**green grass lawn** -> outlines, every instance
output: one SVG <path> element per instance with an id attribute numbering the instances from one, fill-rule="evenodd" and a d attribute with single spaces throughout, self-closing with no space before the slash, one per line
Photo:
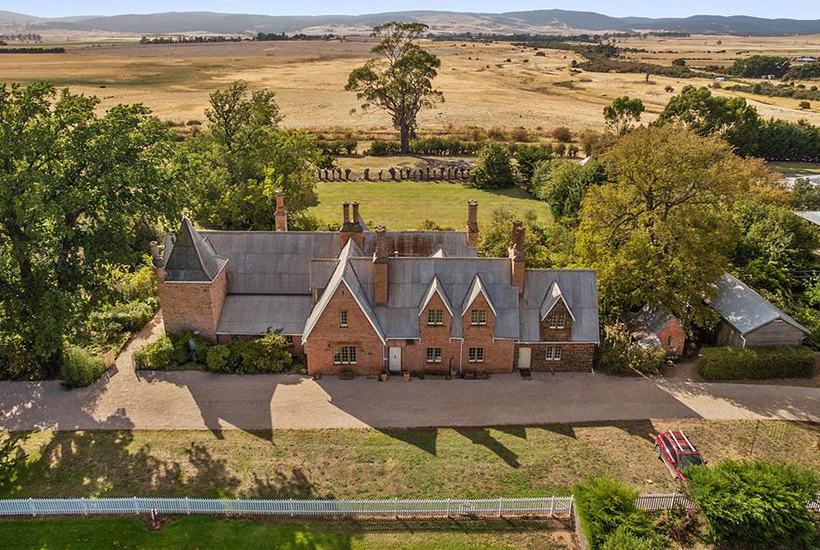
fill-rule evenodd
<path id="1" fill-rule="evenodd" d="M 782 173 L 788 177 L 795 177 L 813 175 L 820 175 L 820 164 L 816 163 L 802 162 L 790 162 L 784 161 L 782 162 L 771 162 L 767 163 L 770 168 Z"/>
<path id="2" fill-rule="evenodd" d="M 547 526 L 524 525 L 520 530 L 507 524 L 487 525 L 474 533 L 458 531 L 471 528 L 469 524 L 448 524 L 444 519 L 440 525 L 401 532 L 402 524 L 325 524 L 297 525 L 195 517 L 172 521 L 156 531 L 147 531 L 145 519 L 65 519 L 0 521 L 0 546 L 5 550 L 57 549 L 62 550 L 134 549 L 145 550 L 174 549 L 197 550 L 374 550 L 388 548 L 395 550 L 510 550 L 527 548 L 548 550 L 568 548 L 560 542 L 567 539 L 566 533 L 550 532 Z"/>
<path id="3" fill-rule="evenodd" d="M 346 201 L 360 201 L 361 216 L 370 224 L 384 224 L 390 229 L 414 229 L 426 220 L 431 220 L 442 226 L 463 230 L 467 220 L 467 201 L 473 199 L 479 201 L 479 222 L 488 222 L 494 209 L 505 208 L 523 215 L 527 211 L 533 211 L 541 222 L 548 222 L 551 218 L 549 208 L 545 202 L 535 199 L 522 189 L 516 188 L 494 191 L 479 190 L 457 183 L 435 182 L 320 182 L 316 185 L 320 204 L 309 211 L 324 221 L 341 223 L 342 217 L 341 204 Z"/>
<path id="4" fill-rule="evenodd" d="M 756 457 L 792 461 L 820 468 L 820 426 L 784 422 L 762 423 L 739 421 L 718 422 L 698 420 L 646 421 L 526 427 L 431 429 L 283 431 L 250 433 L 242 431 L 129 431 L 45 432 L 0 434 L 0 498 L 57 497 L 125 497 L 136 496 L 274 498 L 462 498 L 570 495 L 573 484 L 593 474 L 608 473 L 647 492 L 671 492 L 675 487 L 665 467 L 653 454 L 653 434 L 669 428 L 683 428 L 708 459 Z"/>

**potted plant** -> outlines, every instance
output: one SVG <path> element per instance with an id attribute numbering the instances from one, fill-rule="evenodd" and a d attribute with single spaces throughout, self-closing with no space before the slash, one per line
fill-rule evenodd
<path id="1" fill-rule="evenodd" d="M 387 369 L 382 369 L 379 376 L 379 380 L 384 382 L 388 380 L 389 373 Z"/>
<path id="2" fill-rule="evenodd" d="M 408 370 L 403 370 L 402 373 L 405 383 L 410 381 L 410 371 Z"/>

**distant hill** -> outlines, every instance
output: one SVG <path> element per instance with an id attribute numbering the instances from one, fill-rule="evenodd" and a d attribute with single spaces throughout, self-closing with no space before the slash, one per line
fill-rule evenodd
<path id="1" fill-rule="evenodd" d="M 354 16 L 336 15 L 306 16 L 278 16 L 205 12 L 177 12 L 107 16 L 86 16 L 47 19 L 10 12 L 0 11 L 0 22 L 24 23 L 32 29 L 56 29 L 153 34 L 195 32 L 226 33 L 287 32 L 363 32 L 375 25 L 395 20 L 424 22 L 430 25 L 432 32 L 568 33 L 587 31 L 623 31 L 634 30 L 675 31 L 693 33 L 769 35 L 783 35 L 820 33 L 820 20 L 768 19 L 745 16 L 722 16 L 700 15 L 684 18 L 609 17 L 598 13 L 553 9 L 500 13 L 467 13 L 436 11 L 413 11 L 370 14 Z"/>

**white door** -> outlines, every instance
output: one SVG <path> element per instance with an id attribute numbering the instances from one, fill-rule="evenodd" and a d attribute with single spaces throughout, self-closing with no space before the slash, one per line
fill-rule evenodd
<path id="1" fill-rule="evenodd" d="M 521 369 L 530 369 L 531 353 L 531 348 L 525 347 L 519 347 L 518 368 Z"/>
<path id="2" fill-rule="evenodd" d="M 401 347 L 389 347 L 389 368 L 390 372 L 401 372 Z"/>

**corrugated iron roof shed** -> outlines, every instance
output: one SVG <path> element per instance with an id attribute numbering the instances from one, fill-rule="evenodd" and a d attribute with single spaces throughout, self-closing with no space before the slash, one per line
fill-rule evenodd
<path id="1" fill-rule="evenodd" d="M 720 314 L 722 318 L 744 335 L 773 321 L 780 319 L 807 333 L 811 332 L 780 310 L 744 283 L 730 274 L 726 273 L 715 283 L 717 290 L 717 295 L 710 300 L 712 307 Z"/>

